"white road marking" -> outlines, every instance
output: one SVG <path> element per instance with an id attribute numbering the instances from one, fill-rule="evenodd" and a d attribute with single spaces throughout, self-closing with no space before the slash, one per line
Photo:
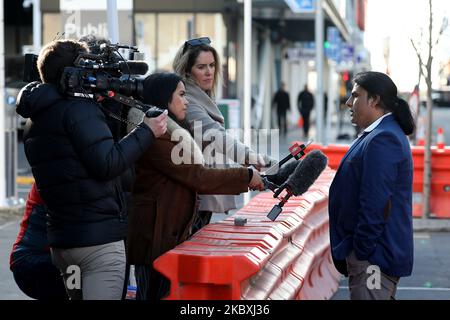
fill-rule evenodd
<path id="1" fill-rule="evenodd" d="M 430 239 L 430 234 L 428 233 L 414 233 L 413 237 L 416 239 Z"/>
<path id="2" fill-rule="evenodd" d="M 424 291 L 449 291 L 450 293 L 450 288 L 445 288 L 433 287 L 429 288 L 425 287 L 397 287 L 397 291 L 400 290 L 405 290 Z M 348 287 L 344 286 L 339 286 L 339 289 L 348 289 Z"/>
<path id="3" fill-rule="evenodd" d="M 9 226 L 14 224 L 18 222 L 16 221 L 11 221 L 7 223 L 0 226 L 0 230 L 8 227 Z"/>

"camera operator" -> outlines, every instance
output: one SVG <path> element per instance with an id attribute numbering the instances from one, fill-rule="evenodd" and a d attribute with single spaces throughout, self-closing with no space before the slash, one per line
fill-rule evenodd
<path id="1" fill-rule="evenodd" d="M 101 102 L 103 111 L 108 110 L 104 112 L 108 126 L 113 136 L 114 141 L 118 141 L 127 135 L 127 124 L 111 116 L 112 114 L 123 119 L 127 119 L 130 108 L 114 100 L 106 99 Z M 130 208 L 131 202 L 132 187 L 136 177 L 134 165 L 132 165 L 120 176 L 122 189 L 127 206 L 127 208 Z M 90 53 L 99 55 L 102 54 L 102 44 L 111 45 L 110 40 L 90 34 L 78 38 L 78 41 L 86 44 Z M 122 299 L 126 298 L 129 280 L 130 266 L 127 262 L 125 276 L 124 289 Z M 126 245 L 126 238 L 125 240 L 125 247 Z"/>
<path id="2" fill-rule="evenodd" d="M 71 66 L 80 53 L 88 51 L 86 45 L 73 40 L 58 40 L 50 43 L 41 50 L 37 62 L 39 73 L 43 83 L 35 82 L 29 84 L 20 91 L 16 112 L 28 119 L 24 135 L 24 144 L 26 156 L 31 166 L 38 190 L 49 210 L 48 225 L 48 238 L 51 249 L 53 262 L 61 271 L 65 280 L 66 288 L 71 299 L 121 299 L 125 274 L 125 253 L 123 240 L 126 235 L 127 224 L 126 205 L 122 192 L 120 177 L 148 148 L 156 138 L 165 133 L 167 124 L 167 112 L 155 118 L 144 118 L 143 122 L 128 135 L 115 143 L 104 114 L 96 102 L 85 98 L 68 97 L 58 91 L 58 84 L 65 67 Z"/>

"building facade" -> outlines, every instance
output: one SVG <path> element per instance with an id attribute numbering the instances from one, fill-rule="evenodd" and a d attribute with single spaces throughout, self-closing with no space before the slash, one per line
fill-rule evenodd
<path id="1" fill-rule="evenodd" d="M 339 102 L 339 95 L 348 94 L 342 87 L 346 88 L 342 74 L 351 74 L 359 70 L 368 68 L 369 55 L 363 46 L 364 16 L 365 0 L 252 0 L 252 97 L 254 102 L 252 126 L 256 128 L 274 128 L 275 122 L 270 99 L 283 81 L 291 96 L 290 125 L 295 125 L 299 116 L 296 106 L 297 95 L 306 83 L 317 95 L 319 78 L 322 95 L 326 92 L 331 108 L 321 108 L 335 110 Z M 221 81 L 216 97 L 243 100 L 243 59 L 243 25 L 244 21 L 243 0 L 117 0 L 120 43 L 137 45 L 144 54 L 150 72 L 165 70 L 170 72 L 173 59 L 178 48 L 189 38 L 209 36 L 221 57 Z M 106 10 L 107 1 L 71 0 L 41 0 L 42 24 L 42 42 L 46 43 L 58 37 L 77 38 L 89 33 L 108 37 Z M 323 35 L 325 50 L 322 73 L 317 75 L 316 24 L 318 2 L 323 14 Z"/>

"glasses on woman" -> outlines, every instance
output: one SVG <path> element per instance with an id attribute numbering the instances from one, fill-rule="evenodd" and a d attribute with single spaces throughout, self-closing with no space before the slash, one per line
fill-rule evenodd
<path id="1" fill-rule="evenodd" d="M 190 39 L 184 43 L 183 51 L 183 55 L 185 53 L 189 46 L 210 45 L 211 41 L 209 37 L 202 37 L 200 38 Z"/>

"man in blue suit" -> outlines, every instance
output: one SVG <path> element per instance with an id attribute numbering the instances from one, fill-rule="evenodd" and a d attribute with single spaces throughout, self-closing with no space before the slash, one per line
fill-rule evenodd
<path id="1" fill-rule="evenodd" d="M 333 261 L 338 271 L 349 277 L 350 299 L 355 300 L 394 299 L 399 278 L 411 275 L 413 263 L 412 192 L 413 166 L 411 151 L 407 136 L 414 131 L 414 122 L 407 102 L 397 96 L 397 87 L 386 74 L 375 72 L 364 72 L 356 75 L 352 92 L 346 103 L 350 110 L 353 123 L 364 129 L 342 159 L 330 189 L 329 205 L 330 235 Z"/>

